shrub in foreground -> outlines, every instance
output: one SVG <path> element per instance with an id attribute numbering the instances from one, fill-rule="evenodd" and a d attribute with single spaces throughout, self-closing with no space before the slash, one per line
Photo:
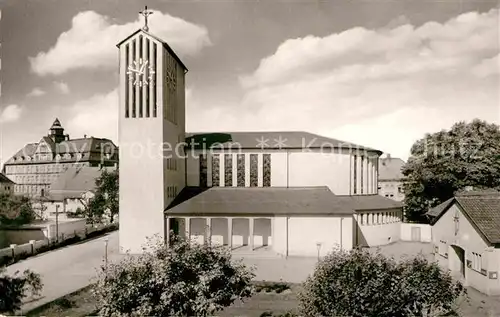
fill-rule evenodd
<path id="1" fill-rule="evenodd" d="M 21 275 L 17 272 L 12 276 L 5 274 L 5 268 L 0 267 L 0 313 L 13 313 L 21 308 L 22 300 L 26 297 L 39 295 L 40 292 L 43 286 L 39 275 L 29 270 L 25 270 Z"/>
<path id="2" fill-rule="evenodd" d="M 465 289 L 460 283 L 453 280 L 449 274 L 440 269 L 437 263 L 431 263 L 421 256 L 397 262 L 392 258 L 385 257 L 379 253 L 373 254 L 368 251 L 356 249 L 349 251 L 334 251 L 318 264 L 313 275 L 308 278 L 298 296 L 300 314 L 307 316 L 350 316 L 354 317 L 375 316 L 433 316 L 451 313 L 458 297 L 465 293 Z"/>
<path id="3" fill-rule="evenodd" d="M 251 296 L 253 289 L 251 284 L 254 274 L 240 262 L 232 262 L 230 253 L 221 247 L 216 247 L 205 245 L 192 245 L 181 239 L 175 239 L 170 249 L 161 240 L 149 245 L 149 251 L 139 256 L 130 256 L 117 264 L 111 264 L 101 269 L 97 285 L 93 290 L 98 302 L 98 316 L 209 316 L 229 306 L 237 299 L 242 300 Z"/>

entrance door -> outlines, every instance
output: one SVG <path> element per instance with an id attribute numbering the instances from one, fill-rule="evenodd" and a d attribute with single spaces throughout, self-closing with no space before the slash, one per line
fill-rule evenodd
<path id="1" fill-rule="evenodd" d="M 421 241 L 421 228 L 419 227 L 412 227 L 411 230 L 411 240 L 414 241 Z"/>
<path id="2" fill-rule="evenodd" d="M 461 279 L 465 279 L 465 252 L 462 248 L 455 245 L 452 245 L 453 253 L 450 258 L 452 262 L 450 266 L 451 270 L 456 272 L 460 274 L 457 276 Z"/>

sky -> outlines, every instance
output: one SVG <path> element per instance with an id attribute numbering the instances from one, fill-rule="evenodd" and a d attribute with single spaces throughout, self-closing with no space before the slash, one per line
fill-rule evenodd
<path id="1" fill-rule="evenodd" d="M 428 133 L 448 129 L 456 122 L 479 118 L 492 123 L 500 123 L 499 100 L 499 3 L 495 0 L 294 0 L 196 0 L 149 0 L 0 0 L 1 83 L 0 110 L 0 165 L 27 143 L 38 142 L 47 132 L 55 118 L 59 118 L 71 138 L 80 138 L 85 135 L 112 139 L 118 146 L 118 50 L 115 45 L 144 24 L 138 13 L 146 5 L 155 12 L 150 17 L 150 32 L 167 42 L 188 67 L 186 95 L 186 131 L 306 131 L 379 149 L 392 156 L 407 159 L 413 143 Z"/>

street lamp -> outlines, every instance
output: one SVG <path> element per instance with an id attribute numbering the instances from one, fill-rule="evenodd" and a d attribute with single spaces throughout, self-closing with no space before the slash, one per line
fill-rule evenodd
<path id="1" fill-rule="evenodd" d="M 319 262 L 320 259 L 320 251 L 322 243 L 321 242 L 317 242 L 316 244 L 317 248 L 317 258 Z"/>
<path id="2" fill-rule="evenodd" d="M 104 240 L 105 244 L 105 266 L 107 269 L 108 259 L 108 242 L 109 240 L 107 236 Z"/>
<path id="3" fill-rule="evenodd" d="M 59 240 L 58 224 L 58 213 L 59 205 L 56 205 L 56 242 L 57 244 L 59 242 L 58 238 Z"/>

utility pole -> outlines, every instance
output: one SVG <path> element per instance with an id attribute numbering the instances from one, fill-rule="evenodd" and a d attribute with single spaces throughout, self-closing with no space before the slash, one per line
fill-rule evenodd
<path id="1" fill-rule="evenodd" d="M 56 240 L 57 244 L 59 241 L 58 238 L 59 240 L 58 227 L 58 213 L 59 205 L 56 205 Z"/>

